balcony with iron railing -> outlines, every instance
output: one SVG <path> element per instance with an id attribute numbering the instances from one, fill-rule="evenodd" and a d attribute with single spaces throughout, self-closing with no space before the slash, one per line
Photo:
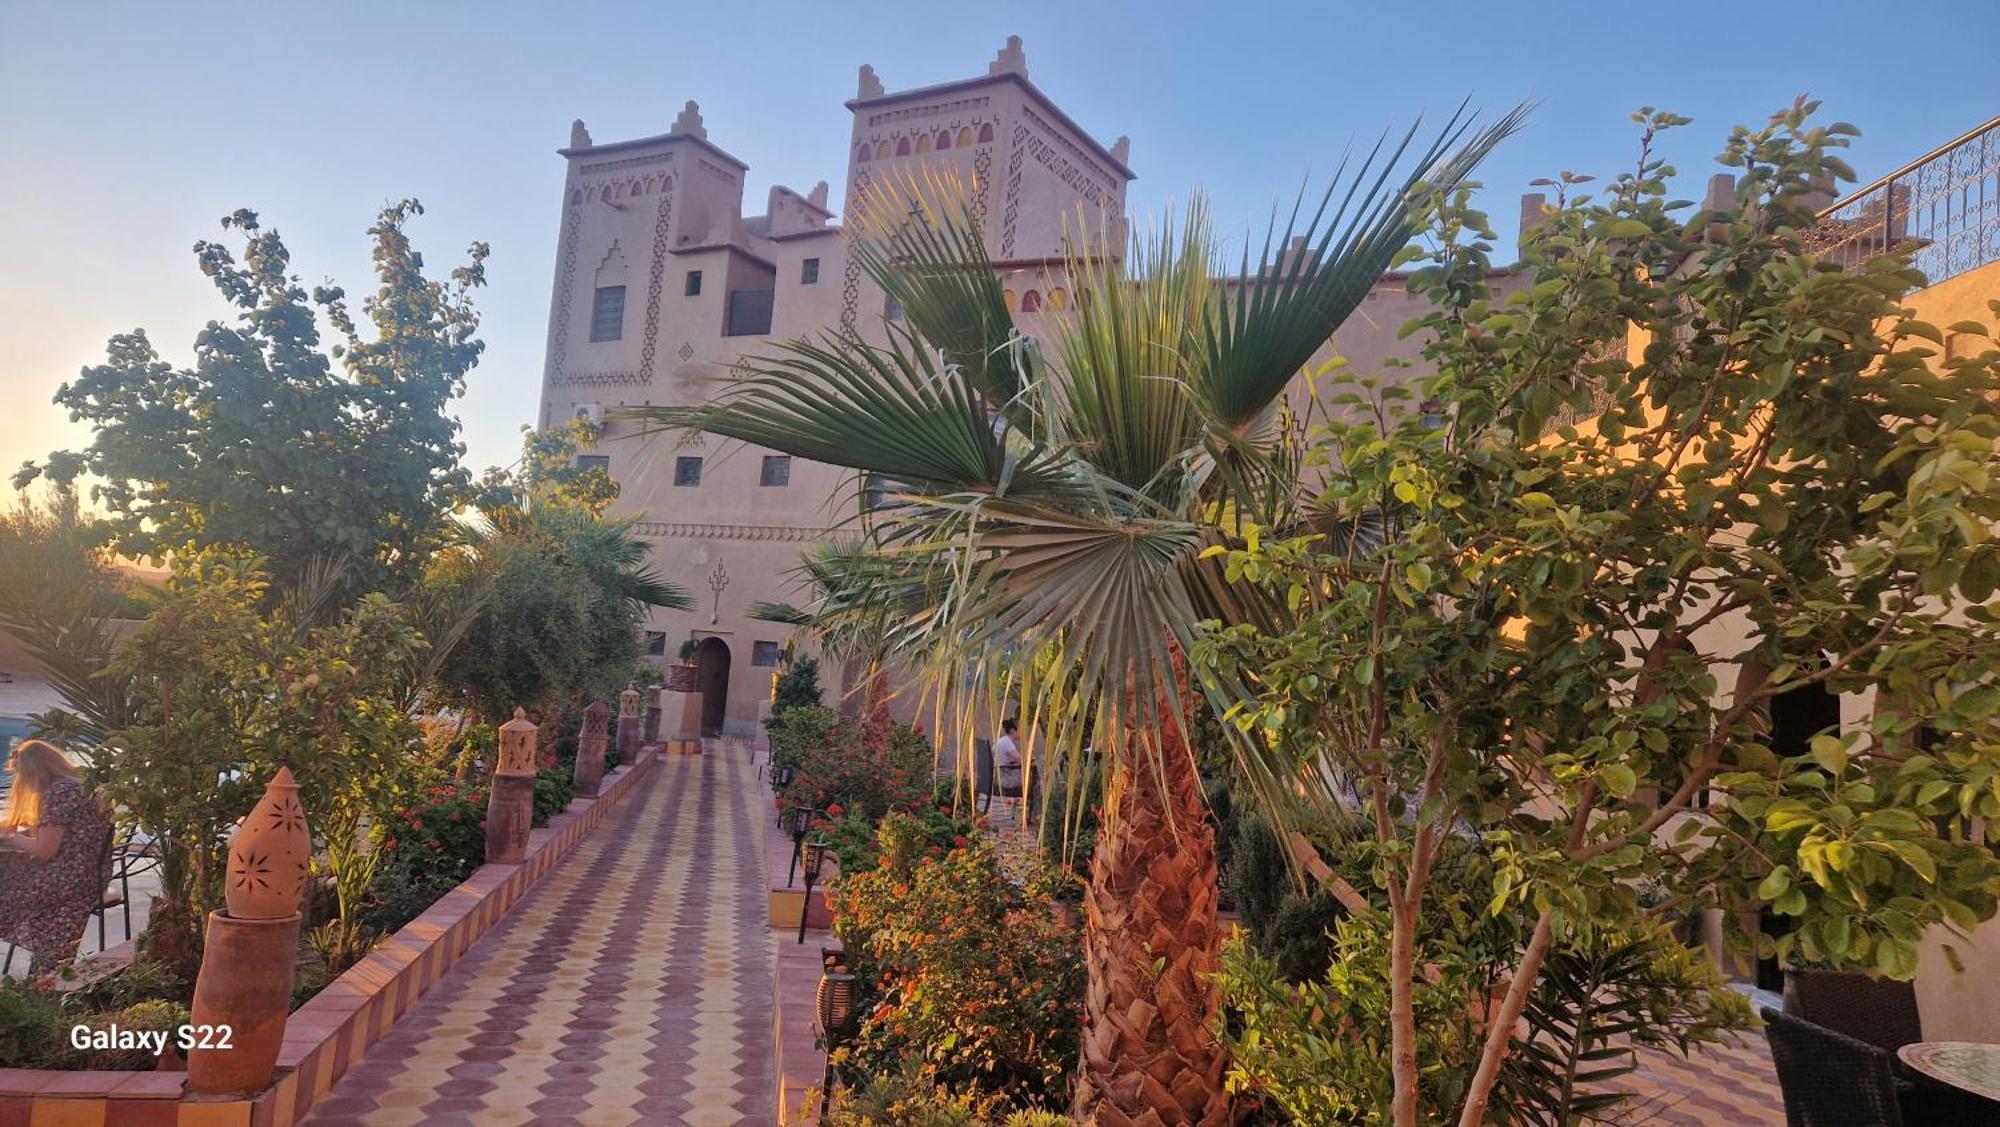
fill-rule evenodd
<path id="1" fill-rule="evenodd" d="M 1808 237 L 1810 247 L 1824 260 L 1852 267 L 1899 245 L 1914 244 L 1914 263 L 1932 286 L 2000 259 L 2000 116 L 1837 201 L 1821 212 L 1819 224 Z"/>

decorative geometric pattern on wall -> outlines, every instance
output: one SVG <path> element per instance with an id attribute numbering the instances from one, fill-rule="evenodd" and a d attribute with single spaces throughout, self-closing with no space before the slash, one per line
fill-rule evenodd
<path id="1" fill-rule="evenodd" d="M 971 205 L 974 219 L 983 231 L 989 211 L 988 199 L 990 194 L 989 187 L 992 158 L 992 146 L 980 146 L 975 154 L 973 166 L 973 197 Z"/>
<path id="2" fill-rule="evenodd" d="M 659 316 L 671 221 L 675 185 L 672 176 L 664 179 L 657 211 L 650 265 L 639 374 L 642 382 L 651 381 L 654 372 Z"/>
<path id="3" fill-rule="evenodd" d="M 690 361 L 694 354 L 694 350 L 689 342 L 683 342 L 677 352 L 678 356 L 683 363 Z"/>
<path id="4" fill-rule="evenodd" d="M 1006 259 L 1013 258 L 1019 205 L 1019 196 L 1025 152 L 1025 142 L 1031 133 L 1026 125 L 1017 123 L 1012 134 L 1004 210 L 1000 257 Z"/>
<path id="5" fill-rule="evenodd" d="M 634 523 L 634 531 L 640 535 L 653 538 L 683 538 L 797 542 L 816 541 L 844 536 L 842 530 L 776 526 L 663 522 L 642 522 Z"/>
<path id="6" fill-rule="evenodd" d="M 581 213 L 573 207 L 567 212 L 561 240 L 562 253 L 557 290 L 557 309 L 554 321 L 548 373 L 551 383 L 562 373 L 565 360 L 577 254 L 577 243 L 581 222 Z"/>
<path id="7" fill-rule="evenodd" d="M 855 256 L 851 252 L 846 255 L 843 271 L 842 302 L 840 317 L 840 328 L 845 333 L 851 335 L 855 332 L 861 273 L 861 269 Z M 857 174 L 849 196 L 849 201 L 858 201 L 869 186 L 871 177 L 864 171 Z"/>
<path id="8" fill-rule="evenodd" d="M 637 371 L 614 371 L 573 373 L 559 373 L 550 380 L 552 386 L 569 386 L 596 387 L 641 385 L 651 382 L 648 377 Z"/>

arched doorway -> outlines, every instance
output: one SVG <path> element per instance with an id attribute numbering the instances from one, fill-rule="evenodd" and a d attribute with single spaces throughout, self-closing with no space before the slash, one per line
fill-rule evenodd
<path id="1" fill-rule="evenodd" d="M 701 727 L 703 736 L 718 736 L 722 733 L 726 717 L 727 699 L 731 665 L 731 654 L 727 644 L 719 637 L 708 637 L 699 644 L 696 652 L 697 686 L 702 702 L 702 718 Z"/>

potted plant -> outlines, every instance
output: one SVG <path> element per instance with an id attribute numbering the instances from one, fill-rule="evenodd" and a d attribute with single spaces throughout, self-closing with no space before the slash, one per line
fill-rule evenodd
<path id="1" fill-rule="evenodd" d="M 695 660 L 699 645 L 695 638 L 689 636 L 680 646 L 678 652 L 678 664 L 667 669 L 662 684 L 667 690 L 681 692 L 695 692 L 698 684 L 696 676 L 697 668 Z"/>

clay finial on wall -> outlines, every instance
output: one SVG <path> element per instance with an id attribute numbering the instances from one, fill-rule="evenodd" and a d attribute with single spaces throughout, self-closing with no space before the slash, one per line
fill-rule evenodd
<path id="1" fill-rule="evenodd" d="M 517 707 L 511 720 L 499 728 L 498 762 L 494 773 L 505 775 L 534 775 L 537 771 L 535 761 L 537 726 L 527 719 L 524 709 Z"/>
<path id="2" fill-rule="evenodd" d="M 571 125 L 569 147 L 574 149 L 591 147 L 593 143 L 591 136 L 584 122 L 580 119 L 574 119 Z"/>
<path id="3" fill-rule="evenodd" d="M 1027 77 L 1028 69 L 1022 39 L 1019 35 L 1008 36 L 1005 46 L 998 53 L 995 59 L 989 66 L 989 75 L 1012 73 Z"/>
<path id="4" fill-rule="evenodd" d="M 299 789 L 289 768 L 280 768 L 256 806 L 243 819 L 230 843 L 225 898 L 228 916 L 238 919 L 282 919 L 298 912 L 307 877 L 311 853 L 311 837 L 299 798 Z"/>
<path id="5" fill-rule="evenodd" d="M 817 182 L 807 197 L 808 201 L 815 206 L 824 209 L 827 205 L 829 190 L 828 181 L 822 180 Z"/>
<path id="6" fill-rule="evenodd" d="M 859 76 L 857 94 L 857 98 L 868 98 L 881 96 L 886 92 L 872 65 L 864 64 L 859 67 Z"/>
<path id="7" fill-rule="evenodd" d="M 1113 158 L 1121 164 L 1129 164 L 1131 142 L 1129 136 L 1120 135 L 1111 147 L 1110 151 Z"/>
<path id="8" fill-rule="evenodd" d="M 670 135 L 683 135 L 706 139 L 706 131 L 697 101 L 688 100 L 669 131 Z"/>

